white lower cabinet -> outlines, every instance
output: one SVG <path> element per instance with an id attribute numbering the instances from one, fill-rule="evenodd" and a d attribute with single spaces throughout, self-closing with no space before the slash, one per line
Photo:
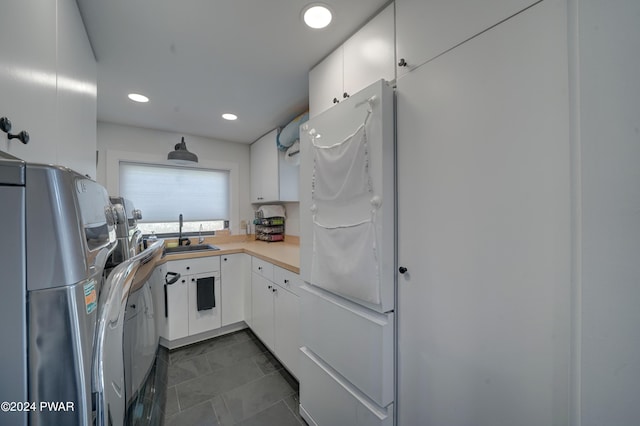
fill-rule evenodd
<path id="1" fill-rule="evenodd" d="M 207 272 L 190 276 L 188 286 L 188 332 L 189 336 L 216 329 L 221 327 L 221 284 L 219 270 L 217 273 Z M 202 296 L 198 293 L 209 291 L 211 284 L 211 280 L 213 280 L 213 307 L 211 304 L 210 295 Z M 198 303 L 198 297 L 203 297 L 207 300 L 201 308 Z M 203 289 L 197 289 L 200 285 Z"/>
<path id="2" fill-rule="evenodd" d="M 255 333 L 270 350 L 275 351 L 274 342 L 274 307 L 273 296 L 274 284 L 265 278 L 255 273 L 252 273 L 252 329 Z"/>
<path id="3" fill-rule="evenodd" d="M 165 319 L 165 333 L 162 337 L 170 341 L 212 330 L 221 327 L 221 291 L 220 256 L 167 262 L 167 271 L 182 274 L 177 282 L 171 285 L 167 285 Z M 198 290 L 200 286 L 201 298 L 208 301 L 198 310 Z M 213 282 L 213 295 L 207 294 Z"/>
<path id="4" fill-rule="evenodd" d="M 221 286 L 222 304 L 222 326 L 233 324 L 244 320 L 249 324 L 246 318 L 248 313 L 250 316 L 250 303 L 247 309 L 247 299 L 250 302 L 250 256 L 243 253 L 226 255 L 221 256 L 221 281 L 224 280 L 224 286 Z M 248 291 L 249 297 L 244 294 Z"/>
<path id="5" fill-rule="evenodd" d="M 253 258 L 253 271 L 251 280 L 252 300 L 252 309 L 251 328 L 254 332 L 294 376 L 298 375 L 299 351 L 299 299 L 296 291 L 300 279 L 298 275 L 271 264 L 266 265 L 262 259 Z M 275 282 L 267 278 L 262 274 L 265 270 L 269 271 L 268 275 L 281 282 Z M 273 268 L 273 274 L 270 273 Z"/>

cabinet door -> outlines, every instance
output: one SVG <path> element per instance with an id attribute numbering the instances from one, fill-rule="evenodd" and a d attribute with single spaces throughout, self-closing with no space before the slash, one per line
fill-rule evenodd
<path id="1" fill-rule="evenodd" d="M 58 163 L 96 179 L 96 121 L 97 107 L 96 62 L 75 0 L 58 0 L 58 67 L 57 104 L 57 129 L 60 136 L 57 155 Z"/>
<path id="2" fill-rule="evenodd" d="M 151 285 L 151 290 L 153 301 L 155 320 L 158 336 L 166 339 L 167 319 L 165 316 L 165 279 L 167 264 L 165 263 L 156 267 L 155 271 L 153 273 L 155 277 Z M 166 300 L 167 306 L 168 311 L 168 300 Z"/>
<path id="3" fill-rule="evenodd" d="M 340 46 L 309 72 L 309 116 L 312 118 L 334 105 L 334 100 L 339 101 L 342 97 L 344 84 L 343 79 L 343 71 L 344 67 L 343 58 L 343 48 Z"/>
<path id="4" fill-rule="evenodd" d="M 221 295 L 220 274 L 203 273 L 201 274 L 193 275 L 189 277 L 188 304 L 188 313 L 189 335 L 192 335 L 213 330 L 221 326 Z M 210 280 L 213 279 L 214 295 L 215 306 L 210 309 L 198 310 L 198 306 L 197 302 L 198 298 L 197 293 L 198 284 L 200 280 Z"/>
<path id="5" fill-rule="evenodd" d="M 252 272 L 252 329 L 256 334 L 270 349 L 274 350 L 274 321 L 273 314 L 274 310 L 273 303 L 273 284 L 258 274 Z"/>
<path id="6" fill-rule="evenodd" d="M 398 67 L 397 75 L 398 77 L 453 47 L 533 4 L 537 0 L 434 0 L 430 1 L 416 0 L 396 0 L 396 29 L 397 57 L 398 61 L 406 61 L 407 65 Z"/>
<path id="7" fill-rule="evenodd" d="M 533 425 L 568 424 L 568 345 L 569 325 L 571 271 L 570 216 L 570 154 L 566 24 L 566 3 L 544 1 L 404 76 L 397 83 L 398 263 L 409 270 L 398 276 L 398 340 L 403 342 L 398 354 L 398 425 Z"/>
<path id="8" fill-rule="evenodd" d="M 189 302 L 188 291 L 188 281 L 192 277 L 188 276 L 182 276 L 177 282 L 171 285 L 167 286 L 167 313 L 165 333 L 164 337 L 168 340 L 173 340 L 189 336 L 189 325 L 188 306 Z"/>
<path id="9" fill-rule="evenodd" d="M 276 141 L 278 130 L 276 129 L 263 136 L 252 144 L 250 150 L 251 160 L 251 201 L 254 203 L 261 203 L 275 201 L 279 201 L 278 151 Z"/>
<path id="10" fill-rule="evenodd" d="M 378 80 L 383 79 L 390 81 L 395 79 L 395 49 L 394 26 L 394 5 L 390 4 L 343 44 L 344 54 L 344 90 L 342 96 L 349 96 L 363 89 Z"/>
<path id="11" fill-rule="evenodd" d="M 290 372 L 297 377 L 298 371 L 300 341 L 299 332 L 299 297 L 279 286 L 274 286 L 275 290 L 274 295 L 274 333 L 276 354 Z"/>
<path id="12" fill-rule="evenodd" d="M 250 276 L 250 268 L 249 263 L 250 257 L 246 254 L 239 253 L 221 256 L 221 290 L 222 298 L 221 302 L 222 326 L 232 324 L 240 321 L 245 320 L 245 282 L 249 280 Z"/>
<path id="13" fill-rule="evenodd" d="M 31 0 L 27 1 L 3 2 L 0 20 L 3 35 L 0 39 L 0 52 L 2 52 L 2 65 L 0 69 L 0 117 L 5 116 L 11 120 L 13 127 L 11 133 L 17 133 L 24 129 L 30 133 L 30 142 L 24 146 L 17 138 L 9 141 L 4 133 L 0 134 L 0 149 L 27 161 L 46 163 L 57 163 L 57 148 L 58 142 L 56 124 L 56 88 L 57 84 L 56 65 L 56 2 L 48 0 Z"/>

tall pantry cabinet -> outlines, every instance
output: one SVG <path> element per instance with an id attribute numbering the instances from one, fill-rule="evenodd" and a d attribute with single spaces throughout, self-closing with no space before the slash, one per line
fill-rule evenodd
<path id="1" fill-rule="evenodd" d="M 488 425 L 607 425 L 636 426 L 640 413 L 635 395 L 640 394 L 640 312 L 635 301 L 640 300 L 640 217 L 640 115 L 640 45 L 640 2 L 625 0 L 606 2 L 596 0 L 490 1 L 485 2 L 396 0 L 397 80 L 398 262 L 398 372 L 397 425 Z"/>
<path id="2" fill-rule="evenodd" d="M 571 249 L 570 220 L 571 210 L 567 28 L 566 4 L 562 1 L 545 0 L 446 52 L 474 34 L 459 31 L 471 29 L 480 32 L 517 11 L 514 2 L 494 1 L 493 14 L 478 16 L 468 13 L 466 1 L 421 3 L 425 13 L 420 15 L 409 8 L 419 2 L 397 0 L 398 52 L 414 34 L 403 35 L 407 20 L 426 15 L 441 32 L 422 40 L 429 49 L 418 60 L 433 59 L 397 79 L 398 265 L 408 270 L 398 275 L 398 425 L 456 425 L 509 425 L 530 426 L 568 424 L 569 390 Z"/>

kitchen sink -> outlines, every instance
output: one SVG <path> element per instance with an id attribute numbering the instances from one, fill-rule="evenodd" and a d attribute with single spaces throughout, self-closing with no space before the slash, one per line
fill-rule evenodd
<path id="1" fill-rule="evenodd" d="M 191 245 L 172 247 L 165 247 L 165 253 L 168 254 L 178 253 L 191 252 L 206 251 L 210 251 L 221 250 L 216 246 L 208 244 L 200 244 L 198 245 Z"/>

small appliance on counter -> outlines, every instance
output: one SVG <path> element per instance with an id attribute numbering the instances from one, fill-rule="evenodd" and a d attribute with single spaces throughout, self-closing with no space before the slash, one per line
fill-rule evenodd
<path id="1" fill-rule="evenodd" d="M 269 242 L 284 241 L 285 233 L 285 210 L 284 206 L 276 205 L 266 205 L 259 207 L 255 213 L 255 218 L 253 222 L 255 229 L 255 239 Z"/>

